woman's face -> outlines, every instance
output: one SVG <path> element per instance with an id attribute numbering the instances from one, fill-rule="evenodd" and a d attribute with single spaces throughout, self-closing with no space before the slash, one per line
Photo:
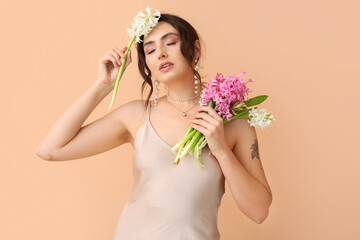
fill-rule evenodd
<path id="1" fill-rule="evenodd" d="M 151 72 L 153 77 L 157 80 L 161 82 L 166 82 L 170 79 L 184 79 L 184 77 L 192 76 L 192 72 L 191 67 L 186 60 L 182 54 L 180 48 L 180 37 L 178 31 L 174 28 L 167 22 L 159 22 L 151 31 L 145 39 L 143 44 L 145 56 L 145 61 Z M 161 68 L 165 63 L 169 63 L 169 67 Z"/>

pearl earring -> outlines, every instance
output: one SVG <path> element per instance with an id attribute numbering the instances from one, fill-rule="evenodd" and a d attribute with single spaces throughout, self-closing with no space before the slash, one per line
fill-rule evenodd
<path id="1" fill-rule="evenodd" d="M 197 83 L 198 85 L 199 81 L 196 75 L 194 75 L 195 81 L 194 82 L 195 86 L 195 90 L 194 93 L 197 94 L 198 92 L 198 88 Z M 196 72 L 199 68 L 199 66 L 197 63 L 194 69 L 195 69 Z M 198 61 L 198 59 L 195 59 L 195 63 L 199 62 Z"/>
<path id="2" fill-rule="evenodd" d="M 159 83 L 156 79 L 154 82 L 155 86 L 155 93 L 154 106 L 158 105 L 157 104 L 158 95 L 157 94 L 159 91 L 158 87 Z"/>

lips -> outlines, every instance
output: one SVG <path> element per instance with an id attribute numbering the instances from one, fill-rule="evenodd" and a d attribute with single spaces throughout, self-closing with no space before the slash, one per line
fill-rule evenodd
<path id="1" fill-rule="evenodd" d="M 159 69 L 160 71 L 164 66 L 171 65 L 175 65 L 171 62 L 168 61 L 161 63 Z"/>

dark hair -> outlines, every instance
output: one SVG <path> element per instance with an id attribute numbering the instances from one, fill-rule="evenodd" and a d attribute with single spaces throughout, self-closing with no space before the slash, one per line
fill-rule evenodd
<path id="1" fill-rule="evenodd" d="M 180 45 L 181 52 L 191 67 L 193 61 L 197 49 L 201 55 L 201 49 L 196 48 L 195 41 L 200 40 L 197 32 L 192 25 L 185 20 L 175 15 L 171 14 L 162 13 L 158 21 L 159 22 L 166 22 L 173 26 L 179 33 L 181 42 L 181 47 Z M 147 97 L 145 104 L 146 109 L 150 100 L 149 100 L 153 92 L 153 86 L 151 78 L 151 72 L 147 65 L 145 61 L 145 55 L 143 47 L 143 42 L 144 36 L 140 36 L 141 41 L 137 43 L 136 47 L 138 55 L 138 68 L 140 73 L 144 80 L 141 91 L 141 96 L 143 95 L 144 89 L 147 85 L 150 85 L 150 91 Z M 194 68 L 193 70 L 194 74 L 198 79 L 201 85 L 204 86 L 204 83 L 202 83 L 200 74 Z"/>

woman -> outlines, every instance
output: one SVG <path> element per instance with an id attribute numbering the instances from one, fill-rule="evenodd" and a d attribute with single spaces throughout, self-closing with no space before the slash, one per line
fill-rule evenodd
<path id="1" fill-rule="evenodd" d="M 113 240 L 126 239 L 145 239 L 149 240 L 176 239 L 216 240 L 220 238 L 217 226 L 217 213 L 225 188 L 225 179 L 227 179 L 232 194 L 240 210 L 257 223 L 262 223 L 267 216 L 272 199 L 271 190 L 266 180 L 260 159 L 255 129 L 248 124 L 245 119 L 236 119 L 223 125 L 221 117 L 212 108 L 199 105 L 200 94 L 203 87 L 198 70 L 201 48 L 198 35 L 193 27 L 183 19 L 169 14 L 162 14 L 158 23 L 153 29 L 136 47 L 139 57 L 138 66 L 144 81 L 142 91 L 147 83 L 151 86 L 151 91 L 146 100 L 137 100 L 126 103 L 103 117 L 85 126 L 81 127 L 88 116 L 101 101 L 106 96 L 113 90 L 116 78 L 126 47 L 122 49 L 114 48 L 99 60 L 98 79 L 84 95 L 61 116 L 37 150 L 37 154 L 45 160 L 58 161 L 76 159 L 98 154 L 128 142 L 134 146 L 134 186 L 128 201 L 122 211 L 113 235 Z M 172 164 L 176 155 L 170 148 L 182 139 L 189 125 L 203 133 L 208 143 L 203 149 L 200 160 L 206 167 L 200 168 L 190 154 L 181 159 L 177 165 Z M 158 83 L 166 85 L 167 94 L 158 98 Z M 155 82 L 155 101 L 149 101 Z M 124 66 L 131 64 L 131 50 Z"/>

